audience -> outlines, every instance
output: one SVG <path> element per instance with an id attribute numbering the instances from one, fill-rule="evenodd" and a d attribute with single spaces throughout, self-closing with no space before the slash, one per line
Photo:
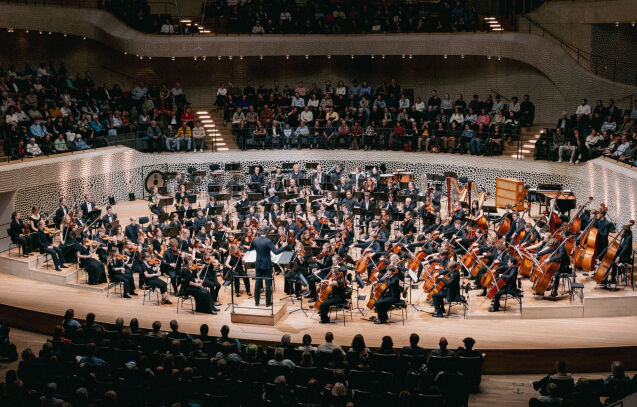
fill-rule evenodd
<path id="1" fill-rule="evenodd" d="M 587 99 L 582 99 L 574 114 L 569 117 L 568 112 L 564 111 L 558 120 L 555 128 L 547 128 L 542 131 L 535 145 L 534 159 L 543 159 L 561 162 L 567 160 L 575 164 L 602 156 L 633 166 L 637 165 L 637 121 L 631 117 L 631 111 L 627 110 L 623 111 L 616 106 L 614 100 L 610 99 L 606 106 L 600 99 L 593 111 L 588 103 Z"/>
<path id="2" fill-rule="evenodd" d="M 334 343 L 331 331 L 326 334 L 326 343 L 314 348 L 308 335 L 303 336 L 303 345 L 296 349 L 292 347 L 289 336 L 284 336 L 269 358 L 255 343 L 244 346 L 229 336 L 229 326 L 222 326 L 219 338 L 208 336 L 208 325 L 202 324 L 199 335 L 193 336 L 180 332 L 177 321 L 171 321 L 171 334 L 163 335 L 159 321 L 154 321 L 152 331 L 139 331 L 139 321 L 133 319 L 128 327 L 119 318 L 109 331 L 95 323 L 95 314 L 88 314 L 84 324 L 80 324 L 73 318 L 73 310 L 68 310 L 52 339 L 45 343 L 37 356 L 30 348 L 22 351 L 19 369 L 7 371 L 4 383 L 0 384 L 0 405 L 41 405 L 45 406 L 72 405 L 118 405 L 120 399 L 126 405 L 188 405 L 204 399 L 204 404 L 215 401 L 216 405 L 262 405 L 261 400 L 268 405 L 315 405 L 348 406 L 366 405 L 366 401 L 376 397 L 388 405 L 408 405 L 421 394 L 440 398 L 440 405 L 466 405 L 469 393 L 480 389 L 471 387 L 480 381 L 481 371 L 472 370 L 463 357 L 475 355 L 473 338 L 465 338 L 457 356 L 448 359 L 433 372 L 426 368 L 405 370 L 402 358 L 394 351 L 392 338 L 386 335 L 376 353 L 384 356 L 377 362 L 360 334 L 356 336 L 348 353 L 359 355 L 357 363 L 350 365 L 343 360 L 342 348 Z M 631 381 L 620 362 L 612 362 L 610 375 L 604 380 L 580 379 L 575 387 L 563 361 L 557 361 L 557 372 L 534 383 L 533 387 L 541 392 L 541 398 L 530 400 L 530 405 L 560 405 L 567 400 L 572 405 L 596 405 L 590 401 L 606 396 L 609 402 L 619 400 L 635 391 L 635 378 Z M 426 355 L 426 350 L 418 346 L 418 334 L 411 334 L 410 345 L 402 348 L 401 355 Z M 454 355 L 447 348 L 446 338 L 440 338 L 440 349 L 432 351 L 432 355 Z M 331 352 L 335 360 L 326 359 L 320 355 Z M 71 334 L 64 334 L 64 327 L 75 327 Z M 285 346 L 292 348 L 290 358 L 286 356 Z M 378 368 L 382 362 L 382 380 Z M 236 388 L 238 379 L 244 384 Z M 360 381 L 363 376 L 372 379 Z"/>
<path id="3" fill-rule="evenodd" d="M 209 27 L 216 33 L 289 34 L 293 33 L 312 34 L 443 32 L 475 31 L 479 28 L 480 20 L 474 7 L 464 1 L 445 0 L 438 2 L 417 2 L 402 0 L 389 3 L 378 0 L 372 0 L 365 3 L 365 7 L 359 7 L 358 3 L 341 0 L 329 2 L 283 2 L 217 1 L 207 2 L 202 11 L 205 13 L 204 27 Z M 114 0 L 99 0 L 99 6 L 110 11 L 129 25 L 143 32 L 167 34 L 196 34 L 202 32 L 194 21 L 189 23 L 179 22 L 176 16 L 168 14 L 152 14 L 147 0 L 126 1 Z"/>
<path id="4" fill-rule="evenodd" d="M 159 151 L 162 146 L 161 138 L 170 136 L 168 125 L 181 129 L 183 120 L 187 122 L 188 130 L 180 130 L 184 133 L 191 133 L 189 128 L 194 127 L 194 118 L 188 108 L 189 104 L 179 82 L 170 91 L 166 84 L 146 86 L 142 81 L 130 93 L 116 85 L 96 84 L 89 72 L 79 73 L 73 76 L 62 63 L 56 67 L 52 64 L 41 63 L 35 72 L 27 63 L 21 72 L 13 66 L 0 70 L 0 135 L 5 141 L 5 152 L 13 158 L 23 158 L 72 151 L 84 150 L 106 145 L 118 135 L 128 135 L 132 141 L 138 132 L 149 144 L 149 149 Z M 191 134 L 196 148 L 203 149 L 202 127 L 198 126 Z M 159 127 L 159 132 L 147 131 L 154 123 Z M 189 139 L 185 144 L 189 150 L 192 145 Z"/>

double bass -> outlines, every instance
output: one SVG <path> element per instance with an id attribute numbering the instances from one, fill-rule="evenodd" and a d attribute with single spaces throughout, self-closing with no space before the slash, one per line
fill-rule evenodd
<path id="1" fill-rule="evenodd" d="M 539 262 L 539 269 L 532 288 L 536 294 L 541 295 L 547 290 L 550 283 L 553 279 L 553 277 L 560 267 L 560 263 L 554 262 L 549 262 L 546 260 L 550 259 L 565 242 L 574 236 L 569 236 L 563 241 L 550 253 L 548 253 L 541 258 Z"/>
<path id="2" fill-rule="evenodd" d="M 600 264 L 599 264 L 597 269 L 593 277 L 594 281 L 600 284 L 604 281 L 613 264 L 619 248 L 621 241 L 620 237 L 635 224 L 635 220 L 631 220 L 630 223 L 622 227 L 621 233 L 617 234 L 609 245 Z"/>

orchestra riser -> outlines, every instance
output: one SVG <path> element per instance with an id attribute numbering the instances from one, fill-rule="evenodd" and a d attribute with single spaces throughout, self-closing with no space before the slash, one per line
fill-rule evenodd
<path id="1" fill-rule="evenodd" d="M 76 265 L 72 264 L 68 264 L 68 268 L 60 271 L 55 271 L 53 263 L 50 259 L 46 260 L 45 255 L 41 254 L 33 254 L 27 258 L 21 257 L 17 257 L 17 250 L 12 250 L 11 256 L 7 250 L 0 255 L 0 272 L 13 275 L 31 280 L 39 281 L 47 283 L 65 286 L 72 286 L 79 289 L 91 291 L 98 293 L 106 292 L 107 284 L 91 285 L 86 284 L 86 274 L 80 270 L 79 282 L 77 274 L 78 272 Z"/>
<path id="2" fill-rule="evenodd" d="M 268 307 L 261 307 L 257 309 L 254 306 L 254 299 L 250 298 L 235 298 L 235 306 L 230 314 L 232 323 L 238 323 L 273 326 L 287 314 L 287 302 L 275 301 L 272 308 Z"/>

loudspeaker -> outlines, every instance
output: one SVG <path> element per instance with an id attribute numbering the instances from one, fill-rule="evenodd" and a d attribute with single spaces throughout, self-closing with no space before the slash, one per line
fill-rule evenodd
<path id="1" fill-rule="evenodd" d="M 135 199 L 135 194 L 131 192 L 131 193 L 128 194 L 129 201 L 134 201 Z"/>
<path id="2" fill-rule="evenodd" d="M 116 201 L 114 197 L 113 196 L 109 196 L 108 199 L 109 204 L 111 205 L 115 205 Z"/>

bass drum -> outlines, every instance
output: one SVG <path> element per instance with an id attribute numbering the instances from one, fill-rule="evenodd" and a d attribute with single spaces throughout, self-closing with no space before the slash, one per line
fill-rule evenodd
<path id="1" fill-rule="evenodd" d="M 160 188 L 165 186 L 165 179 L 164 174 L 160 171 L 156 170 L 151 172 L 146 176 L 145 183 L 145 188 L 148 193 L 152 193 L 152 189 L 156 186 Z"/>

